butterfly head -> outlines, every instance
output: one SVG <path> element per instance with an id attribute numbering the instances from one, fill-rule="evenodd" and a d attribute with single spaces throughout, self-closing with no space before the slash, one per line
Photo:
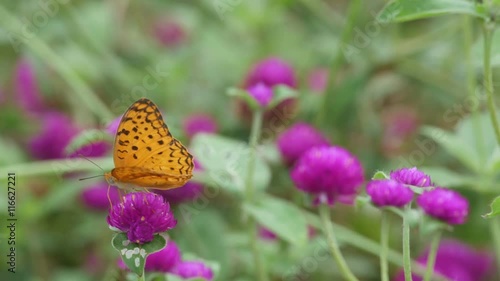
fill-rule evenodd
<path id="1" fill-rule="evenodd" d="M 117 181 L 115 177 L 113 176 L 111 172 L 108 172 L 104 174 L 104 176 L 109 185 L 117 186 L 115 185 L 117 185 Z"/>

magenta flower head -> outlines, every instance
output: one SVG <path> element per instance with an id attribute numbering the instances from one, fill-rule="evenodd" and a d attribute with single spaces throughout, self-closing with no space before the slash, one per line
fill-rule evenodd
<path id="1" fill-rule="evenodd" d="M 323 146 L 327 146 L 331 144 L 324 135 L 309 124 L 302 122 L 298 122 L 289 128 L 280 135 L 277 140 L 278 149 L 281 153 L 282 157 L 287 165 L 293 165 L 298 158 L 307 150 L 313 147 Z"/>
<path id="2" fill-rule="evenodd" d="M 180 187 L 172 189 L 164 190 L 155 190 L 154 192 L 161 195 L 165 200 L 171 204 L 180 204 L 184 202 L 191 201 L 195 200 L 197 198 L 203 193 L 204 187 L 203 185 L 197 182 L 191 181 Z M 195 171 L 199 171 L 203 169 L 200 163 L 196 160 L 194 161 Z"/>
<path id="3" fill-rule="evenodd" d="M 469 209 L 469 204 L 467 199 L 463 197 L 457 192 L 453 190 L 438 187 L 430 191 L 426 191 L 417 198 L 417 203 L 424 211 L 427 215 L 443 221 L 449 224 L 463 224 L 467 218 Z"/>
<path id="4" fill-rule="evenodd" d="M 80 197 L 82 202 L 90 209 L 101 210 L 107 210 L 111 207 L 109 206 L 119 203 L 119 194 L 117 188 L 112 186 L 108 188 L 108 184 L 105 182 L 101 182 L 94 185 L 88 187 L 83 190 Z"/>
<path id="5" fill-rule="evenodd" d="M 427 175 L 415 167 L 411 168 L 403 168 L 393 171 L 391 171 L 390 176 L 391 179 L 404 184 L 420 187 L 427 187 L 432 186 L 431 178 Z"/>
<path id="6" fill-rule="evenodd" d="M 126 233 L 128 238 L 131 242 L 141 244 L 149 242 L 153 240 L 155 234 L 164 232 L 175 227 L 177 222 L 170 210 L 169 204 L 159 195 L 153 193 L 136 192 L 128 194 L 123 197 L 123 202 L 112 207 L 106 220 L 110 226 Z"/>
<path id="7" fill-rule="evenodd" d="M 175 267 L 172 273 L 181 277 L 185 279 L 192 278 L 201 278 L 208 281 L 212 281 L 214 276 L 212 269 L 202 262 L 200 261 L 182 261 Z"/>
<path id="8" fill-rule="evenodd" d="M 172 47 L 170 48 L 176 47 L 182 44 L 186 39 L 186 34 L 183 27 L 176 21 L 172 20 L 162 20 L 155 23 L 153 27 L 153 32 L 155 37 L 160 43 L 166 47 Z"/>
<path id="9" fill-rule="evenodd" d="M 28 113 L 41 113 L 44 108 L 43 101 L 41 97 L 38 84 L 34 70 L 30 62 L 26 59 L 20 59 L 17 64 L 15 72 L 15 87 L 16 99 L 21 107 Z"/>
<path id="10" fill-rule="evenodd" d="M 181 251 L 173 240 L 168 240 L 166 246 L 161 251 L 155 252 L 151 254 L 146 257 L 145 268 L 145 272 L 161 272 L 165 273 L 169 272 L 171 273 L 176 266 L 181 262 Z M 127 267 L 124 263 L 121 257 L 118 261 L 118 266 L 122 269 L 127 269 Z"/>
<path id="11" fill-rule="evenodd" d="M 276 241 L 278 237 L 277 236 L 276 234 L 267 228 L 260 226 L 258 230 L 259 237 L 263 240 L 270 241 Z"/>
<path id="12" fill-rule="evenodd" d="M 37 159 L 43 160 L 63 158 L 65 154 L 64 150 L 74 136 L 78 133 L 78 129 L 73 124 L 71 120 L 66 116 L 57 112 L 45 113 L 41 118 L 42 126 L 42 131 L 32 138 L 29 143 L 29 148 L 32 155 Z"/>
<path id="13" fill-rule="evenodd" d="M 171 204 L 180 204 L 184 202 L 191 201 L 199 197 L 203 192 L 204 188 L 202 184 L 195 182 L 187 182 L 186 184 L 178 188 L 166 190 L 158 190 L 154 193 L 160 194 L 165 200 Z"/>
<path id="14" fill-rule="evenodd" d="M 86 144 L 82 146 L 73 152 L 68 155 L 68 157 L 72 158 L 76 158 L 81 157 L 81 155 L 85 156 L 86 157 L 100 157 L 106 155 L 111 148 L 111 146 L 108 142 L 104 141 L 96 141 L 98 142 L 94 142 Z"/>
<path id="15" fill-rule="evenodd" d="M 325 91 L 328 84 L 328 80 L 329 70 L 325 68 L 317 68 L 319 69 L 315 69 L 309 74 L 308 79 L 308 85 L 311 90 L 312 91 L 316 93 L 322 93 Z"/>
<path id="16" fill-rule="evenodd" d="M 344 148 L 336 146 L 328 147 L 315 147 L 308 150 L 300 157 L 291 172 L 291 177 L 298 189 L 316 196 L 314 203 L 327 203 L 331 205 L 341 196 L 354 195 L 364 181 L 363 168 L 359 160 Z"/>
<path id="17" fill-rule="evenodd" d="M 492 267 L 493 259 L 489 253 L 476 250 L 467 245 L 455 240 L 442 240 L 439 246 L 436 257 L 434 270 L 450 280 L 471 281 L 477 281 L 484 278 Z M 417 262 L 423 266 L 426 266 L 429 253 L 429 248 L 422 255 L 417 258 Z M 404 275 L 402 271 L 400 271 L 394 280 L 397 281 L 404 281 Z M 422 281 L 422 277 L 413 275 L 413 281 Z"/>
<path id="18" fill-rule="evenodd" d="M 207 133 L 212 134 L 218 132 L 218 127 L 216 122 L 210 115 L 200 114 L 192 115 L 185 119 L 183 123 L 183 129 L 186 135 L 190 138 L 199 133 Z"/>
<path id="19" fill-rule="evenodd" d="M 253 97 L 262 108 L 265 108 L 271 101 L 273 97 L 273 92 L 272 88 L 271 88 L 260 82 L 260 83 L 250 86 L 248 89 L 249 94 Z"/>
<path id="20" fill-rule="evenodd" d="M 273 86 L 280 85 L 286 85 L 292 88 L 296 88 L 296 79 L 294 71 L 292 67 L 286 62 L 279 58 L 275 57 L 271 57 L 261 61 L 254 66 L 247 76 L 244 86 L 246 89 L 259 83 L 262 83 L 268 87 L 272 88 Z"/>
<path id="21" fill-rule="evenodd" d="M 409 188 L 403 184 L 392 180 L 373 180 L 368 183 L 366 188 L 366 192 L 371 198 L 372 203 L 377 206 L 382 207 L 391 206 L 398 207 L 402 207 L 412 201 L 413 197 L 413 191 Z"/>
<path id="22" fill-rule="evenodd" d="M 122 118 L 122 116 L 119 116 L 111 121 L 106 127 L 106 132 L 113 137 L 115 137 L 116 134 L 120 123 Z"/>

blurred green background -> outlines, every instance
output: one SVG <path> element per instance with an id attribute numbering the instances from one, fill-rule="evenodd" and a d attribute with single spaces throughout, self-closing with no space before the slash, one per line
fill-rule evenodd
<path id="1" fill-rule="evenodd" d="M 485 160 L 497 146 L 488 142 L 493 137 L 490 120 L 484 115 L 472 120 L 470 112 L 486 110 L 482 79 L 484 54 L 480 20 L 460 13 L 396 23 L 376 20 L 387 1 L 265 1 L 203 1 L 142 1 L 110 0 L 106 1 L 32 0 L 26 1 L 3 1 L 0 5 L 0 166 L 2 184 L 6 186 L 6 172 L 17 172 L 17 272 L 14 276 L 6 271 L 4 252 L 6 232 L 2 232 L 1 280 L 113 280 L 117 253 L 109 246 L 112 233 L 105 222 L 106 212 L 90 210 L 80 202 L 79 194 L 92 180 L 80 182 L 77 177 L 61 176 L 62 172 L 91 170 L 94 175 L 100 171 L 85 161 L 62 159 L 60 164 L 36 161 L 27 148 L 30 139 L 38 134 L 41 124 L 19 105 L 15 69 L 20 60 L 28 60 L 32 67 L 45 108 L 66 114 L 83 129 L 103 129 L 137 99 L 145 95 L 159 105 L 174 136 L 189 145 L 189 140 L 182 128 L 182 121 L 192 114 L 207 113 L 217 121 L 220 135 L 246 142 L 250 129 L 248 119 L 239 111 L 237 102 L 226 94 L 228 88 L 240 88 L 253 65 L 269 56 L 279 57 L 293 68 L 297 81 L 297 108 L 274 132 L 275 136 L 299 119 L 313 124 L 336 144 L 347 148 L 361 159 L 368 179 L 376 171 L 405 166 L 425 167 L 438 184 L 458 189 L 471 200 L 470 221 L 447 234 L 479 247 L 492 247 L 491 225 L 479 216 L 488 212 L 488 204 L 497 193 L 498 168 L 486 171 Z M 219 264 L 218 280 L 253 280 L 251 256 L 242 229 L 239 202 L 231 192 L 224 191 L 209 202 L 207 207 L 193 217 L 193 221 L 172 231 L 172 236 L 184 252 Z M 280 242 L 263 247 L 273 280 L 285 280 L 284 273 L 300 263 L 317 245 L 312 242 L 303 249 Z M 271 182 L 267 190 L 270 194 L 302 204 L 304 200 L 295 193 L 286 168 L 281 163 L 272 137 L 262 143 L 264 157 L 271 167 Z M 339 206 L 335 214 L 335 221 L 374 241 L 378 240 L 378 220 L 371 210 Z M 361 280 L 378 280 L 378 259 L 350 244 L 346 256 Z M 303 280 L 337 280 L 328 260 Z M 491 59 L 494 85 L 500 86 L 497 68 L 500 62 L 500 36 L 494 36 Z M 319 68 L 328 72 L 328 86 L 315 91 L 311 78 Z M 418 254 L 427 243 L 416 231 L 412 242 Z M 432 140 L 435 131 L 429 125 L 449 131 L 449 138 Z M 3 190 L 0 205 L 2 223 L 6 219 L 7 202 Z M 481 155 L 476 170 L 467 164 L 468 155 Z M 399 249 L 399 231 L 395 226 L 392 242 L 394 249 Z M 467 148 L 461 158 L 450 148 L 458 144 Z M 106 171 L 112 167 L 109 154 L 100 163 Z M 481 154 L 475 144 L 485 140 L 489 143 Z M 144 82 L 150 76 L 155 77 L 153 82 Z"/>

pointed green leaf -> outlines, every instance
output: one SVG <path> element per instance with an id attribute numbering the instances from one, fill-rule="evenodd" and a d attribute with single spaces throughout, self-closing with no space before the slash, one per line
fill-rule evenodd
<path id="1" fill-rule="evenodd" d="M 300 246 L 305 244 L 307 241 L 307 223 L 300 209 L 290 202 L 277 198 L 265 195 L 261 197 L 255 204 L 245 204 L 244 209 L 257 220 L 257 222 L 270 230 L 278 236 L 289 242 Z"/>
<path id="2" fill-rule="evenodd" d="M 387 175 L 382 171 L 378 171 L 373 175 L 372 180 L 378 180 L 389 179 L 389 176 Z"/>
<path id="3" fill-rule="evenodd" d="M 250 95 L 248 91 L 242 89 L 236 88 L 229 88 L 227 91 L 227 95 L 233 97 L 239 98 L 243 100 L 252 110 L 256 110 L 260 109 L 260 106 L 256 100 Z"/>
<path id="4" fill-rule="evenodd" d="M 203 134 L 199 134 L 194 137 L 191 147 L 194 155 L 204 169 L 206 175 L 202 180 L 208 184 L 219 186 L 229 191 L 240 193 L 244 192 L 245 182 L 247 177 L 250 148 L 246 143 L 215 135 Z M 263 190 L 268 186 L 271 178 L 271 174 L 269 166 L 257 154 L 254 170 L 254 178 L 253 183 L 256 190 Z"/>
<path id="5" fill-rule="evenodd" d="M 122 232 L 115 235 L 112 240 L 112 244 L 115 249 L 120 252 L 123 261 L 130 270 L 139 276 L 143 276 L 144 270 L 145 262 L 147 255 L 158 251 L 162 249 L 166 246 L 166 241 L 164 237 L 159 234 L 156 234 L 151 242 L 143 244 L 132 243 L 132 242 L 128 240 L 127 235 Z"/>
<path id="6" fill-rule="evenodd" d="M 268 108 L 273 108 L 279 104 L 283 101 L 287 99 L 294 98 L 298 96 L 297 92 L 291 88 L 288 87 L 283 85 L 279 85 L 273 88 L 273 98 L 272 100 L 267 107 Z"/>
<path id="7" fill-rule="evenodd" d="M 475 180 L 475 179 L 461 173 L 456 172 L 440 166 L 430 166 L 428 167 L 422 167 L 421 170 L 422 171 L 431 177 L 433 183 L 440 186 L 450 187 L 454 187 L 466 185 Z"/>
<path id="8" fill-rule="evenodd" d="M 491 174 L 498 174 L 500 171 L 500 147 L 496 147 L 488 160 L 486 166 L 488 170 Z"/>
<path id="9" fill-rule="evenodd" d="M 490 212 L 482 216 L 485 218 L 491 218 L 499 215 L 500 213 L 500 195 L 493 200 L 493 201 L 490 206 L 491 210 Z"/>
<path id="10" fill-rule="evenodd" d="M 475 3 L 469 1 L 461 0 L 396 0 L 388 3 L 381 11 L 378 16 L 379 21 L 384 22 L 400 22 L 426 18 L 447 14 L 466 14 L 481 18 L 487 18 L 487 15 L 480 5 L 476 7 Z"/>
<path id="11" fill-rule="evenodd" d="M 464 142 L 464 140 L 457 135 L 446 131 L 436 127 L 426 126 L 420 131 L 425 135 L 431 138 L 446 150 L 450 154 L 462 163 L 466 167 L 473 171 L 479 171 L 481 168 L 480 162 L 478 156 L 473 147 Z M 424 154 L 427 150 L 428 154 L 432 154 L 436 148 L 432 147 L 432 150 L 424 144 L 420 144 L 420 148 Z"/>

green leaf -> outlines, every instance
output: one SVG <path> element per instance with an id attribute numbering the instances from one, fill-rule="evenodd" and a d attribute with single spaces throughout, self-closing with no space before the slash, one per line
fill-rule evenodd
<path id="1" fill-rule="evenodd" d="M 94 143 L 102 141 L 107 141 L 112 142 L 112 137 L 104 130 L 94 129 L 90 129 L 82 132 L 73 138 L 70 143 L 65 149 L 66 156 L 67 155 L 71 154 L 84 146 Z M 83 152 L 84 156 L 87 153 Z"/>
<path id="2" fill-rule="evenodd" d="M 234 97 L 242 99 L 253 111 L 260 109 L 260 106 L 253 96 L 251 96 L 248 91 L 242 89 L 236 88 L 229 88 L 227 91 L 227 95 L 231 97 Z"/>
<path id="3" fill-rule="evenodd" d="M 229 191 L 240 193 L 244 191 L 248 170 L 249 153 L 252 151 L 246 143 L 215 135 L 203 134 L 197 134 L 192 141 L 192 150 L 195 157 L 201 164 L 205 171 L 206 175 L 203 180 L 208 184 L 219 186 Z M 257 155 L 255 163 L 253 184 L 256 190 L 263 190 L 268 186 L 271 178 L 271 174 L 269 166 Z"/>
<path id="4" fill-rule="evenodd" d="M 496 216 L 500 214 L 500 196 L 497 196 L 493 201 L 490 206 L 491 210 L 490 212 L 482 216 L 485 218 L 491 218 Z"/>
<path id="5" fill-rule="evenodd" d="M 307 223 L 300 209 L 293 204 L 287 201 L 266 195 L 262 197 L 255 204 L 245 204 L 244 209 L 257 220 L 257 222 L 272 231 L 278 236 L 291 243 L 299 246 L 304 245 L 307 241 Z"/>
<path id="6" fill-rule="evenodd" d="M 214 211 L 202 205 L 194 205 L 188 208 L 186 204 L 182 204 L 176 209 L 175 216 L 178 220 L 178 224 L 171 235 L 180 234 L 175 236 L 175 240 L 177 244 L 183 251 L 183 260 L 203 260 L 206 264 L 212 268 L 214 275 L 223 280 L 228 279 L 227 275 L 230 271 L 230 259 L 228 251 L 229 248 L 226 235 L 221 237 L 221 233 L 227 233 L 227 228 L 226 223 L 219 212 Z M 195 252 L 197 256 L 190 254 Z"/>
<path id="7" fill-rule="evenodd" d="M 151 242 L 143 244 L 133 243 L 129 241 L 125 233 L 122 232 L 115 235 L 112 240 L 112 244 L 115 249 L 120 252 L 123 261 L 130 270 L 140 276 L 144 275 L 144 269 L 146 257 L 150 254 L 158 251 L 162 249 L 166 246 L 166 239 L 162 236 L 160 234 L 156 234 Z"/>
<path id="8" fill-rule="evenodd" d="M 461 138 L 457 135 L 446 131 L 436 127 L 426 126 L 420 131 L 425 135 L 431 138 L 446 150 L 447 152 L 458 160 L 466 167 L 473 171 L 478 172 L 481 168 L 480 161 L 477 154 L 472 146 L 468 144 Z M 424 144 L 422 144 L 420 148 L 428 156 L 433 153 L 434 148 L 431 149 Z"/>
<path id="9" fill-rule="evenodd" d="M 493 152 L 490 156 L 487 162 L 486 167 L 489 173 L 494 174 L 498 174 L 496 173 L 500 172 L 500 147 L 496 147 Z"/>
<path id="10" fill-rule="evenodd" d="M 487 15 L 481 8 L 480 6 L 477 7 L 473 2 L 462 0 L 397 0 L 389 3 L 384 7 L 377 17 L 380 22 L 400 22 L 426 18 L 448 14 L 465 14 L 485 19 Z"/>
<path id="11" fill-rule="evenodd" d="M 455 187 L 469 184 L 474 178 L 455 172 L 444 167 L 438 166 L 431 166 L 427 167 L 422 167 L 421 170 L 422 171 L 431 177 L 433 183 L 439 186 L 451 187 Z"/>
<path id="12" fill-rule="evenodd" d="M 372 180 L 378 180 L 389 179 L 389 176 L 387 175 L 382 171 L 378 171 L 373 175 Z"/>
<path id="13" fill-rule="evenodd" d="M 297 92 L 293 89 L 283 85 L 279 85 L 273 88 L 273 98 L 272 100 L 267 107 L 268 109 L 273 108 L 279 104 L 283 101 L 287 99 L 294 98 L 298 96 Z"/>

